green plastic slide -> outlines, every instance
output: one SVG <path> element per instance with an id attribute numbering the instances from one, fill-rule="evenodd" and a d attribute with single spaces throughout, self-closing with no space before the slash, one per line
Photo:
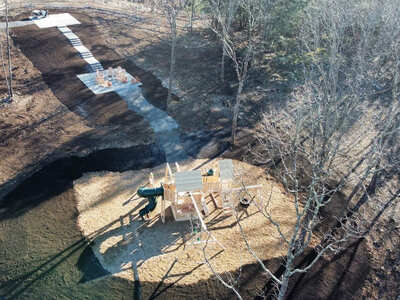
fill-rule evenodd
<path id="1" fill-rule="evenodd" d="M 157 205 L 157 197 L 159 196 L 163 196 L 164 190 L 162 186 L 161 187 L 155 188 L 145 188 L 143 187 L 138 189 L 137 193 L 139 196 L 147 198 L 149 202 L 146 206 L 139 211 L 139 215 L 143 218 L 147 214 L 155 209 Z"/>
<path id="2" fill-rule="evenodd" d="M 142 187 L 138 189 L 137 194 L 142 197 L 159 196 L 163 196 L 164 190 L 162 186 L 155 188 L 146 188 Z"/>

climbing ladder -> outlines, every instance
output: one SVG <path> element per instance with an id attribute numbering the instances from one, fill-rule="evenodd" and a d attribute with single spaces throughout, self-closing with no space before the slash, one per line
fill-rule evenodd
<path id="1" fill-rule="evenodd" d="M 223 213 L 228 216 L 229 216 L 233 215 L 234 205 L 233 197 L 232 192 L 232 184 L 231 182 L 225 183 L 227 182 L 223 182 L 221 186 L 221 198 Z"/>
<path id="2" fill-rule="evenodd" d="M 201 215 L 201 213 L 197 205 L 195 198 L 194 198 L 192 193 L 189 193 L 196 212 L 197 216 L 193 217 L 192 216 L 190 220 L 192 229 L 193 238 L 191 244 L 195 244 L 214 243 L 214 242 L 218 244 L 221 248 L 225 249 L 225 247 L 209 232 L 205 223 Z"/>

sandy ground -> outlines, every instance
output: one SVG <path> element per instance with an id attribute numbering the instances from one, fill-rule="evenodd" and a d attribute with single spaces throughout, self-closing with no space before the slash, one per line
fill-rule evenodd
<path id="1" fill-rule="evenodd" d="M 208 281 L 214 275 L 205 262 L 202 252 L 203 244 L 195 244 L 196 237 L 192 237 L 189 222 L 175 222 L 171 215 L 163 225 L 159 217 L 160 204 L 151 214 L 149 222 L 143 222 L 138 216 L 138 211 L 148 202 L 134 194 L 138 187 L 146 184 L 150 170 L 158 177 L 164 172 L 164 166 L 154 169 L 150 169 L 133 172 L 116 173 L 108 172 L 88 173 L 73 183 L 79 212 L 78 223 L 84 235 L 91 240 L 94 252 L 105 269 L 117 276 L 131 280 L 135 279 L 133 268 L 137 270 L 137 275 L 140 280 L 146 282 L 162 282 L 166 284 L 173 283 L 177 274 L 188 274 L 180 280 L 179 285 L 192 285 L 202 281 Z M 220 209 L 216 209 L 209 198 L 208 205 L 211 213 L 204 219 L 212 234 L 225 248 L 224 250 L 216 241 L 206 247 L 207 258 L 214 257 L 210 260 L 217 273 L 222 274 L 239 270 L 243 265 L 255 263 L 255 259 L 247 250 L 234 216 L 226 217 Z M 239 211 L 240 221 L 251 246 L 262 261 L 281 257 L 286 251 L 274 227 L 253 205 L 245 211 Z M 235 166 L 247 172 L 246 179 L 249 184 L 263 184 L 263 194 L 268 194 L 272 190 L 270 209 L 277 221 L 283 224 L 282 230 L 287 233 L 293 225 L 295 212 L 291 201 L 274 181 L 268 180 L 261 169 L 236 161 Z M 210 292 L 206 286 L 196 290 L 193 296 L 197 299 Z M 229 289 L 219 288 L 212 291 L 221 297 L 229 294 Z M 144 299 L 148 298 L 153 291 L 144 287 L 142 291 Z M 175 295 L 176 288 L 172 287 L 163 297 Z M 200 160 L 191 164 L 201 164 Z M 183 168 L 190 170 L 190 165 Z"/>

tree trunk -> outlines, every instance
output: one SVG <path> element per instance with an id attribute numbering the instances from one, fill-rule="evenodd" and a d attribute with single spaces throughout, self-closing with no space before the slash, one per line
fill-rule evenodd
<path id="1" fill-rule="evenodd" d="M 224 82 L 225 80 L 224 74 L 225 72 L 225 60 L 226 54 L 225 50 L 224 45 L 222 45 L 222 49 L 221 66 L 221 71 L 220 76 L 221 82 Z"/>
<path id="2" fill-rule="evenodd" d="M 349 212 L 350 216 L 355 213 L 358 212 L 361 207 L 368 201 L 369 197 L 370 196 L 376 192 L 377 185 L 380 183 L 382 172 L 378 171 L 376 171 L 372 177 L 371 180 L 366 189 L 361 197 L 355 205 Z M 379 165 L 376 167 L 379 168 Z"/>
<path id="3" fill-rule="evenodd" d="M 285 274 L 283 276 L 282 282 L 279 289 L 278 300 L 282 300 L 284 299 L 288 289 L 289 279 L 291 277 L 287 276 L 286 271 Z"/>
<path id="4" fill-rule="evenodd" d="M 8 74 L 9 72 L 8 79 L 9 81 L 8 86 L 8 90 L 9 100 L 12 100 L 13 98 L 12 79 L 12 73 L 11 54 L 9 38 L 9 24 L 8 17 L 9 13 L 8 6 L 8 2 L 9 1 L 5 0 L 6 12 L 6 41 L 8 65 Z"/>
<path id="5" fill-rule="evenodd" d="M 175 59 L 176 38 L 176 25 L 176 24 L 174 21 L 174 26 L 171 27 L 171 32 L 172 36 L 171 47 L 170 67 L 169 76 L 169 85 L 167 101 L 167 106 L 169 102 L 170 104 L 172 92 L 172 87 L 174 79 Z M 174 27 L 175 25 L 175 28 L 172 27 Z"/>
<path id="6" fill-rule="evenodd" d="M 237 92 L 236 99 L 233 112 L 232 129 L 231 135 L 232 141 L 232 146 L 234 146 L 236 142 L 237 120 L 238 121 L 239 110 L 240 106 L 242 89 L 243 89 L 244 81 L 242 78 L 239 82 L 239 84 Z"/>
<path id="7" fill-rule="evenodd" d="M 397 192 L 392 195 L 392 196 L 379 211 L 378 213 L 371 222 L 368 227 L 364 235 L 365 236 L 370 233 L 370 232 L 373 227 L 377 222 L 382 215 L 386 210 L 389 207 L 393 204 L 394 204 L 394 201 L 399 199 L 400 197 L 400 189 L 398 189 Z"/>
<path id="8" fill-rule="evenodd" d="M 6 59 L 3 54 L 3 44 L 0 40 L 0 52 L 2 67 L 6 83 L 7 87 L 7 94 L 9 94 L 9 87 L 8 72 L 6 64 Z M 8 96 L 9 98 L 9 95 Z"/>
<path id="9" fill-rule="evenodd" d="M 195 4 L 195 0 L 192 0 L 191 3 L 191 7 L 190 22 L 190 33 L 192 33 L 193 27 L 194 10 Z"/>

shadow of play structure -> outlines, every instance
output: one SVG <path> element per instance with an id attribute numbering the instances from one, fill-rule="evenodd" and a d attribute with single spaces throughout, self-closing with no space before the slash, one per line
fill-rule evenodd
<path id="1" fill-rule="evenodd" d="M 197 241 L 200 242 L 211 235 L 208 230 L 203 218 L 209 215 L 210 212 L 205 198 L 211 199 L 215 209 L 221 209 L 225 216 L 231 216 L 235 211 L 236 206 L 239 204 L 247 207 L 254 199 L 261 199 L 260 192 L 262 185 L 243 186 L 237 187 L 234 186 L 234 166 L 232 160 L 228 159 L 220 160 L 215 168 L 207 170 L 198 170 L 182 171 L 178 163 L 175 163 L 177 172 L 173 173 L 168 162 L 166 165 L 165 174 L 158 188 L 154 186 L 154 176 L 150 172 L 149 179 L 150 188 L 140 187 L 136 193 L 141 197 L 148 199 L 148 204 L 138 212 L 142 218 L 156 208 L 157 204 L 157 197 L 161 197 L 161 203 L 160 214 L 162 222 L 165 223 L 167 205 L 169 205 L 173 217 L 175 221 L 190 221 L 192 233 L 198 234 Z M 250 200 L 245 199 L 250 196 Z"/>

